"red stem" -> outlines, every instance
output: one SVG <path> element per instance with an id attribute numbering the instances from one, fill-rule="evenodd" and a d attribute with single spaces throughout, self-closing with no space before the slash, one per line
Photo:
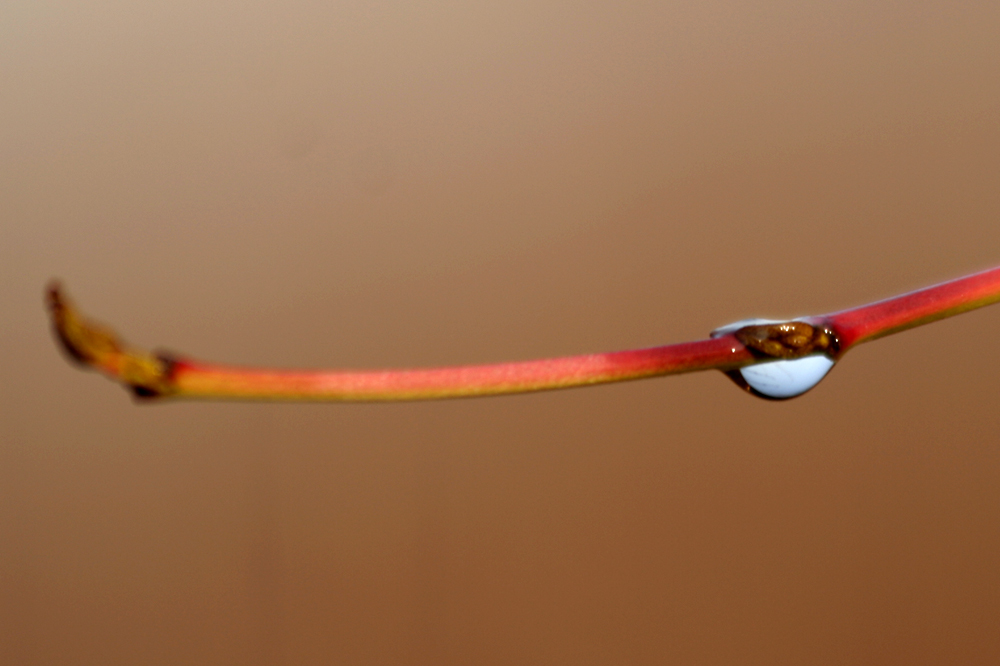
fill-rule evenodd
<path id="1" fill-rule="evenodd" d="M 821 321 L 836 333 L 840 341 L 842 352 L 855 345 L 984 306 L 1000 301 L 1000 266 L 982 272 L 866 305 L 815 318 L 809 320 Z"/>
<path id="2" fill-rule="evenodd" d="M 508 363 L 423 369 L 368 371 L 282 371 L 220 366 L 185 360 L 174 362 L 172 378 L 179 392 L 189 397 L 213 397 L 335 400 L 410 400 L 526 392 L 612 382 L 713 368 L 731 369 L 754 361 L 752 354 L 730 334 L 721 338 L 636 350 Z"/>
<path id="3" fill-rule="evenodd" d="M 860 307 L 801 320 L 809 325 L 750 325 L 714 339 L 636 350 L 499 364 L 425 369 L 367 371 L 303 371 L 260 369 L 215 365 L 187 359 L 172 359 L 129 348 L 111 331 L 88 321 L 75 310 L 55 284 L 50 288 L 48 297 L 57 336 L 72 358 L 129 386 L 139 397 L 183 397 L 217 399 L 319 400 L 369 401 L 425 399 L 514 393 L 580 386 L 709 369 L 731 371 L 750 364 L 777 359 L 792 359 L 821 352 L 838 358 L 856 344 L 1000 301 L 1000 266 L 977 274 Z"/>

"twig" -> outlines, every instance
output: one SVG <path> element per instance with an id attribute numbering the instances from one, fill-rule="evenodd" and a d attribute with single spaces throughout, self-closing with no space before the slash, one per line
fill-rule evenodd
<path id="1" fill-rule="evenodd" d="M 566 388 L 712 369 L 724 371 L 746 389 L 741 368 L 765 362 L 794 361 L 820 355 L 836 362 L 854 345 L 1000 301 L 1000 266 L 986 271 L 868 305 L 831 314 L 778 323 L 752 323 L 721 329 L 713 339 L 635 350 L 497 364 L 421 369 L 364 371 L 280 370 L 218 365 L 129 347 L 111 330 L 89 321 L 74 308 L 57 282 L 48 287 L 47 299 L 56 335 L 71 358 L 125 385 L 139 398 L 249 399 L 283 401 L 397 401 L 492 395 Z"/>

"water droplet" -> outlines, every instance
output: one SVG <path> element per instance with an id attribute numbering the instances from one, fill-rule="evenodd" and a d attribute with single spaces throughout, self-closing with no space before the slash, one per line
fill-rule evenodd
<path id="1" fill-rule="evenodd" d="M 727 373 L 736 384 L 760 397 L 777 400 L 789 399 L 805 393 L 819 383 L 834 365 L 835 361 L 822 353 L 819 353 L 796 359 L 785 359 L 770 361 L 744 367 Z M 713 338 L 732 333 L 746 326 L 781 324 L 787 322 L 761 319 L 746 319 L 717 329 L 710 334 Z"/>
<path id="2" fill-rule="evenodd" d="M 742 368 L 737 371 L 747 386 L 760 396 L 773 399 L 787 399 L 803 394 L 820 382 L 834 365 L 834 361 L 821 354 L 793 360 L 781 360 L 762 363 Z"/>

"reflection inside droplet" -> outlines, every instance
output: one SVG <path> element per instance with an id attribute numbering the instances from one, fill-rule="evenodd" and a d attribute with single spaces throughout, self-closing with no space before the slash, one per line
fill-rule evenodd
<path id="1" fill-rule="evenodd" d="M 817 354 L 799 359 L 767 362 L 745 367 L 736 371 L 751 390 L 760 396 L 773 399 L 788 399 L 802 394 L 818 384 L 834 365 L 834 361 L 821 354 Z"/>
<path id="2" fill-rule="evenodd" d="M 726 373 L 736 384 L 760 397 L 777 400 L 792 398 L 804 393 L 820 382 L 834 365 L 835 361 L 823 354 L 819 353 L 796 359 L 784 359 L 764 362 L 748 366 Z M 748 319 L 721 327 L 712 332 L 711 337 L 719 337 L 748 326 L 785 323 L 785 321 L 758 319 Z"/>

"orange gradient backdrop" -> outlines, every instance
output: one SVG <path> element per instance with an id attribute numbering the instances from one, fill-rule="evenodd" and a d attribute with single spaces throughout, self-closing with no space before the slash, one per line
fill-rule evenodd
<path id="1" fill-rule="evenodd" d="M 695 339 L 732 320 L 830 312 L 1000 264 L 1000 4 L 992 3 L 588 2 L 425 3 L 9 1 L 0 10 L 0 663 L 19 664 L 990 664 L 1000 660 L 1000 307 L 989 308 L 858 347 L 813 392 L 785 404 L 756 401 L 716 372 L 528 396 L 393 405 L 133 404 L 119 386 L 68 366 L 51 338 L 42 303 L 45 282 L 59 276 L 86 311 L 113 324 L 132 342 L 226 363 L 358 368 L 474 363 L 615 350 Z"/>

